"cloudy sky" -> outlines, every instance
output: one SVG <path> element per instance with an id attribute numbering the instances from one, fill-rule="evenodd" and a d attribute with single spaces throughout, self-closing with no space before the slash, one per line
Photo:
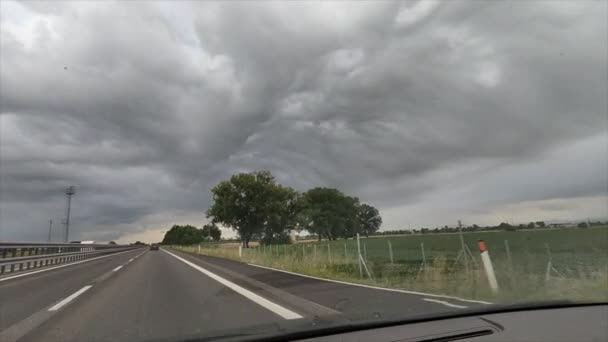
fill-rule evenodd
<path id="1" fill-rule="evenodd" d="M 72 239 L 155 241 L 172 223 L 204 224 L 204 212 L 211 202 L 210 187 L 236 172 L 270 169 L 280 181 L 301 190 L 316 186 L 336 187 L 379 208 L 385 223 L 383 229 L 452 225 L 460 218 L 466 224 L 608 218 L 607 1 L 504 1 L 317 2 L 170 2 L 16 2 L 0 1 L 0 240 L 46 240 L 49 218 L 55 221 L 54 239 L 59 240 L 65 204 L 63 189 L 70 184 L 78 187 L 73 202 Z"/>

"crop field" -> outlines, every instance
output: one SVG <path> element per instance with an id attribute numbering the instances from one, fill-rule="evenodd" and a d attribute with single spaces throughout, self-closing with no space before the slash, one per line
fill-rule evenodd
<path id="1" fill-rule="evenodd" d="M 510 232 L 475 232 L 462 234 L 466 247 L 463 257 L 460 235 L 455 233 L 418 235 L 360 237 L 360 251 L 363 263 L 360 270 L 356 239 L 302 243 L 290 245 L 260 246 L 243 250 L 239 257 L 238 246 L 202 245 L 199 253 L 231 258 L 257 264 L 323 277 L 405 289 L 505 302 L 554 299 L 595 300 L 608 300 L 608 226 L 585 229 L 541 229 Z M 490 290 L 484 269 L 481 265 L 477 243 L 481 239 L 485 241 L 493 263 L 500 289 L 496 294 Z M 180 247 L 198 253 L 198 246 Z"/>

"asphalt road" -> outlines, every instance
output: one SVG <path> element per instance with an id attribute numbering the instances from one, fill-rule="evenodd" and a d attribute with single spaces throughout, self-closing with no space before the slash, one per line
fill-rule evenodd
<path id="1" fill-rule="evenodd" d="M 15 279 L 0 280 L 0 341 L 127 341 L 174 340 L 196 337 L 255 335 L 261 332 L 286 331 L 355 322 L 417 316 L 449 311 L 483 304 L 450 298 L 435 297 L 423 294 L 396 292 L 320 280 L 257 267 L 229 260 L 195 255 L 171 250 L 151 251 L 141 249 Z"/>

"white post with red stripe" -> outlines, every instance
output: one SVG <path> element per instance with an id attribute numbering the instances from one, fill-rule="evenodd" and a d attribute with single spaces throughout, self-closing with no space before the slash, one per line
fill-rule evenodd
<path id="1" fill-rule="evenodd" d="M 480 251 L 481 258 L 490 287 L 494 293 L 497 293 L 499 289 L 494 270 L 485 241 L 479 239 L 478 244 Z"/>

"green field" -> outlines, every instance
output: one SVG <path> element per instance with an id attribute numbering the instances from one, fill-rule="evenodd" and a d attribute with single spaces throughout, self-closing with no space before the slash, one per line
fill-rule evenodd
<path id="1" fill-rule="evenodd" d="M 544 229 L 510 232 L 486 232 L 464 233 L 463 237 L 472 257 L 467 258 L 467 263 L 457 257 L 462 249 L 459 234 L 435 234 L 360 238 L 361 252 L 371 276 L 361 275 L 357 258 L 357 244 L 355 239 L 302 243 L 288 245 L 264 246 L 245 250 L 239 259 L 237 248 L 223 248 L 219 246 L 202 246 L 201 253 L 232 258 L 254 263 L 322 277 L 368 283 L 376 285 L 505 302 L 554 299 L 593 300 L 608 301 L 608 227 L 586 229 Z M 490 291 L 484 271 L 481 267 L 477 242 L 480 238 L 486 241 L 500 287 L 498 294 Z M 390 257 L 389 242 L 392 248 L 393 261 Z M 422 245 L 424 249 L 425 262 L 423 262 Z M 192 251 L 199 248 L 183 247 Z M 508 255 L 506 243 L 511 251 Z"/>

